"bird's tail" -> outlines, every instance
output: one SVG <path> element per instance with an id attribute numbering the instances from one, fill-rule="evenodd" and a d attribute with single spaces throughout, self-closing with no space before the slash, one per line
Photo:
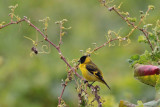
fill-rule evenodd
<path id="1" fill-rule="evenodd" d="M 103 80 L 102 79 L 102 83 L 104 83 L 111 91 L 111 89 L 107 83 Z"/>

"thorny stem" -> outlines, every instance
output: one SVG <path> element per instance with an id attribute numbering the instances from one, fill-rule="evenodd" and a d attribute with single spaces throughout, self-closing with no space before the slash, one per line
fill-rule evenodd
<path id="1" fill-rule="evenodd" d="M 138 27 L 147 15 L 150 9 L 149 7 L 145 14 L 141 19 L 138 25 L 137 26 L 133 23 L 131 22 L 119 12 L 119 10 L 113 6 L 114 7 L 108 7 L 110 6 L 106 5 L 106 1 L 104 0 L 99 0 L 102 5 L 103 3 L 104 8 L 105 6 L 109 11 L 113 11 L 118 15 L 127 23 L 133 27 L 135 29 L 131 29 L 133 30 L 129 33 L 131 33 L 136 29 L 137 29 L 142 32 L 145 36 L 149 44 L 152 51 L 154 51 L 153 47 L 148 37 L 148 32 L 143 29 L 142 29 Z"/>

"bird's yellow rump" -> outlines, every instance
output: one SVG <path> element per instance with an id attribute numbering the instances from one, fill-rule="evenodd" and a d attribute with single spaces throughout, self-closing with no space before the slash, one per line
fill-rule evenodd
<path id="1" fill-rule="evenodd" d="M 84 56 L 82 56 L 79 61 L 80 63 L 79 67 L 81 71 L 83 76 L 87 81 L 95 83 L 93 82 L 98 81 L 104 83 L 110 90 L 110 88 L 106 82 L 105 81 L 103 77 L 103 74 L 99 69 L 91 60 L 90 56 L 88 55 Z"/>

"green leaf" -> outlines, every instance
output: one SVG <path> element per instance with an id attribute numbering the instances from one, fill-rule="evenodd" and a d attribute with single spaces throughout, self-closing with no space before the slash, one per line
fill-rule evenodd
<path id="1" fill-rule="evenodd" d="M 141 64 L 145 64 L 152 61 L 153 57 L 151 53 L 150 54 L 147 50 L 143 53 L 145 54 L 139 55 L 135 55 L 131 56 L 128 60 L 129 64 L 131 64 L 132 67 L 137 63 Z"/>
<path id="2" fill-rule="evenodd" d="M 142 42 L 146 42 L 146 37 L 142 35 L 141 34 L 138 38 L 138 42 L 141 43 Z"/>
<path id="3" fill-rule="evenodd" d="M 138 55 L 133 55 L 133 57 L 132 55 L 130 59 L 135 60 L 139 60 L 140 56 Z"/>
<path id="4" fill-rule="evenodd" d="M 143 63 L 150 62 L 152 60 L 151 55 L 147 50 L 144 52 L 145 53 L 140 56 L 140 60 L 138 62 L 141 64 L 145 64 Z"/>
<path id="5" fill-rule="evenodd" d="M 132 66 L 139 60 L 140 56 L 138 55 L 134 55 L 132 56 L 128 59 L 128 63 L 132 65 Z"/>

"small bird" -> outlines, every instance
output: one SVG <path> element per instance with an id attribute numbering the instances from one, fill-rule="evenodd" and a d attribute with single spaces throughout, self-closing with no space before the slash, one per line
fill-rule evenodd
<path id="1" fill-rule="evenodd" d="M 110 89 L 110 88 L 106 82 L 105 81 L 103 77 L 103 75 L 101 71 L 102 70 L 98 70 L 100 69 L 91 61 L 90 55 L 85 55 L 87 56 L 82 56 L 78 62 L 80 62 L 80 63 L 79 67 L 81 71 L 84 78 L 89 82 L 94 82 L 92 84 L 96 81 L 102 82 L 104 84 Z"/>

